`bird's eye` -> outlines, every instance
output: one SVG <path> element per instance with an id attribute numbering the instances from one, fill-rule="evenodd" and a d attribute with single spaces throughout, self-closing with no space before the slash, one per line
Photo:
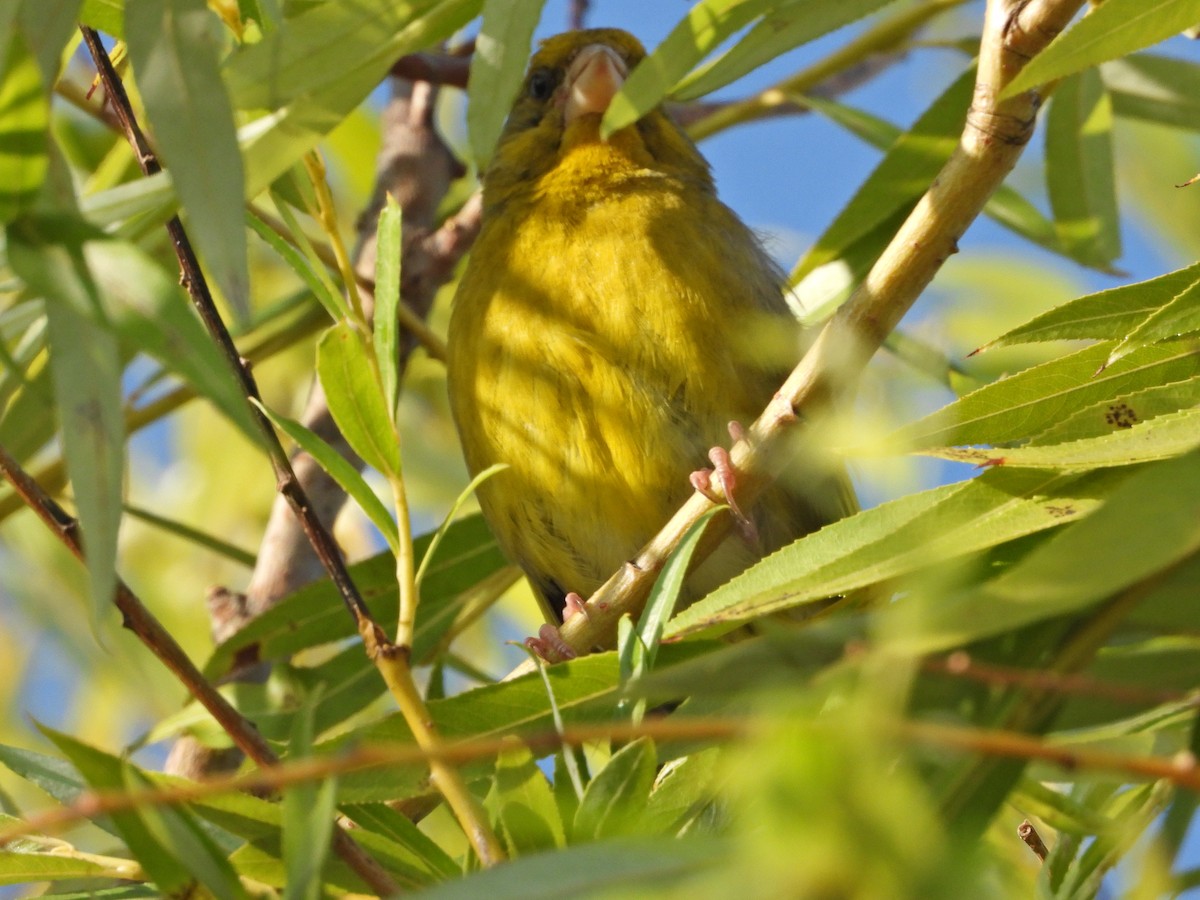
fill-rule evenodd
<path id="1" fill-rule="evenodd" d="M 530 73 L 528 81 L 528 95 L 536 101 L 544 101 L 550 98 L 556 86 L 557 79 L 551 69 L 539 68 Z"/>

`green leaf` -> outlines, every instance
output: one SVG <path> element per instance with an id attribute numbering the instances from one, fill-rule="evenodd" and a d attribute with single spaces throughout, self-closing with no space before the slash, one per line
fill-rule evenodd
<path id="1" fill-rule="evenodd" d="M 256 234 L 266 242 L 304 283 L 335 322 L 346 315 L 346 307 L 344 300 L 332 289 L 330 281 L 315 271 L 306 256 L 290 244 L 256 214 L 252 211 L 247 213 L 245 221 Z M 281 211 L 287 207 L 281 199 L 277 198 Z"/>
<path id="2" fill-rule="evenodd" d="M 709 839 L 665 840 L 652 842 L 640 838 L 612 840 L 570 847 L 563 850 L 531 855 L 425 891 L 422 900 L 477 900 L 483 896 L 491 900 L 553 900 L 566 897 L 649 896 L 661 891 L 663 896 L 673 888 L 702 877 L 733 852 L 727 843 Z"/>
<path id="3" fill-rule="evenodd" d="M 1200 262 L 1191 266 L 1146 281 L 1115 288 L 1084 296 L 1042 314 L 1027 323 L 1004 334 L 980 348 L 977 352 L 995 347 L 1048 340 L 1121 340 L 1191 287 L 1200 282 Z"/>
<path id="4" fill-rule="evenodd" d="M 124 39 L 124 32 L 125 4 L 124 0 L 84 0 L 79 15 L 80 22 L 96 30 L 101 31 L 119 40 Z"/>
<path id="5" fill-rule="evenodd" d="M 1162 307 L 1152 313 L 1132 330 L 1112 351 L 1108 360 L 1109 364 L 1148 344 L 1194 333 L 1200 330 L 1200 280 L 1186 288 Z"/>
<path id="6" fill-rule="evenodd" d="M 892 0 L 848 0 L 836 3 L 814 3 L 809 0 L 775 3 L 732 48 L 712 62 L 685 78 L 671 94 L 678 100 L 693 99 L 707 94 L 739 78 L 778 56 L 870 14 Z"/>
<path id="7" fill-rule="evenodd" d="M 1131 392 L 1200 375 L 1200 350 L 1184 344 L 1161 344 L 1142 348 L 1101 371 L 1114 344 L 1102 343 L 999 380 L 969 394 L 914 423 L 902 427 L 882 441 L 883 447 L 916 450 L 941 446 L 976 444 L 1000 445 L 1032 436 L 1080 409 L 1107 400 L 1118 399 Z"/>
<path id="8" fill-rule="evenodd" d="M 328 329 L 318 344 L 317 372 L 328 401 L 331 414 L 348 443 L 365 462 L 387 476 L 398 476 L 401 468 L 398 444 L 384 397 L 374 371 L 367 340 L 360 331 L 348 322 L 341 322 Z"/>
<path id="9" fill-rule="evenodd" d="M 171 178 L 187 216 L 189 234 L 225 298 L 244 318 L 249 316 L 249 274 L 243 226 L 244 178 L 233 113 L 217 64 L 216 20 L 204 0 L 137 0 L 125 9 L 125 38 L 147 114 Z"/>
<path id="10" fill-rule="evenodd" d="M 794 284 L 818 268 L 843 257 L 848 249 L 890 219 L 907 215 L 957 146 L 965 114 L 974 90 L 974 70 L 968 70 L 938 97 L 909 130 L 898 139 L 845 207 L 798 263 L 790 277 Z"/>
<path id="11" fill-rule="evenodd" d="M 1031 445 L 1051 444 L 1103 435 L 1167 413 L 1171 413 L 1200 403 L 1200 376 L 1181 381 L 1158 385 L 1130 393 L 1117 400 L 1105 400 L 1084 408 L 1034 435 L 1030 440 Z"/>
<path id="12" fill-rule="evenodd" d="M 121 517 L 125 455 L 120 358 L 115 337 L 94 325 L 100 314 L 100 294 L 83 252 L 83 242 L 90 236 L 67 220 L 59 228 L 51 221 L 23 219 L 8 229 L 8 255 L 14 270 L 31 288 L 46 297 L 47 340 L 65 458 L 73 489 L 76 509 L 83 531 L 93 613 L 97 621 L 112 601 L 116 580 L 117 537 Z"/>
<path id="13" fill-rule="evenodd" d="M 25 0 L 20 5 L 19 23 L 29 47 L 38 62 L 44 84 L 51 85 L 57 81 L 64 63 L 67 45 L 75 36 L 80 7 L 80 0 Z"/>
<path id="14" fill-rule="evenodd" d="M 1148 54 L 1139 54 L 1105 63 L 1100 70 L 1112 99 L 1113 111 L 1118 117 L 1131 118 L 1192 130 L 1200 129 L 1200 66 L 1187 60 Z"/>
<path id="15" fill-rule="evenodd" d="M 389 193 L 379 216 L 376 237 L 376 268 L 374 298 L 373 348 L 383 383 L 383 391 L 390 419 L 394 420 L 399 397 L 400 368 L 399 355 L 400 350 L 398 308 L 400 303 L 402 236 L 401 207 Z"/>
<path id="16" fill-rule="evenodd" d="M 27 48 L 21 32 L 14 29 L 9 34 L 8 49 L 0 75 L 0 223 L 7 223 L 30 206 L 45 179 L 48 168 L 48 148 L 49 104 L 37 63 Z"/>
<path id="17" fill-rule="evenodd" d="M 1055 444 L 1021 447 L 999 451 L 975 448 L 938 448 L 922 451 L 928 455 L 961 462 L 1027 468 L 1051 468 L 1063 471 L 1083 470 L 1102 467 L 1131 465 L 1178 456 L 1200 446 L 1200 406 L 1178 412 L 1166 414 L 1102 436 Z"/>
<path id="18" fill-rule="evenodd" d="M 268 114 L 242 127 L 247 194 L 252 197 L 283 173 L 369 95 L 401 55 L 433 46 L 467 24 L 479 12 L 483 0 L 357 0 L 353 3 L 322 3 L 305 7 L 263 36 L 258 43 L 242 45 L 226 61 L 224 72 L 234 109 L 267 110 Z"/>
<path id="19" fill-rule="evenodd" d="M 260 405 L 261 409 L 270 417 L 273 423 L 287 434 L 299 447 L 312 456 L 319 464 L 359 506 L 388 542 L 390 549 L 398 546 L 398 529 L 395 521 L 382 502 L 356 468 L 318 435 L 300 423 Z"/>
<path id="20" fill-rule="evenodd" d="M 666 638 L 709 637 L 732 630 L 745 621 L 912 574 L 1059 525 L 1076 517 L 1089 515 L 1126 476 L 1123 470 L 1111 470 L 1082 477 L 1028 470 L 991 469 L 975 479 L 906 496 L 843 519 L 776 552 L 679 614 L 667 627 Z"/>
<path id="21" fill-rule="evenodd" d="M 1200 456 L 1195 453 L 1140 469 L 1113 492 L 1100 510 L 1058 533 L 981 589 L 946 598 L 932 598 L 922 605 L 919 632 L 898 643 L 907 652 L 925 653 L 959 646 L 1050 618 L 1075 612 L 1156 575 L 1200 549 Z"/>
<path id="22" fill-rule="evenodd" d="M 766 11 L 778 4 L 778 0 L 699 0 L 656 49 L 651 52 L 631 73 L 625 84 L 612 100 L 601 123 L 602 135 L 607 136 L 635 122 L 662 102 L 670 89 L 696 64 L 734 33 Z"/>
<path id="23" fill-rule="evenodd" d="M 1048 193 L 1061 243 L 1070 255 L 1086 265 L 1106 267 L 1121 253 L 1112 143 L 1112 105 L 1097 71 L 1089 70 L 1063 80 L 1053 97 L 1046 121 L 1046 172 Z"/>
<path id="24" fill-rule="evenodd" d="M 218 647 L 204 668 L 210 679 L 226 674 L 238 654 L 254 653 L 258 659 L 283 659 L 303 649 L 345 639 L 356 633 L 331 583 L 326 579 L 306 586 L 280 600 Z M 414 659 L 424 661 L 461 607 L 463 594 L 506 567 L 506 562 L 483 518 L 476 513 L 451 525 L 433 563 L 428 568 L 422 584 L 422 599 L 414 645 Z M 350 566 L 351 577 L 379 621 L 395 619 L 397 605 L 394 558 L 388 552 Z M 428 551 L 432 535 L 424 535 L 415 541 L 414 553 L 421 559 Z"/>
<path id="25" fill-rule="evenodd" d="M 345 804 L 340 809 L 357 825 L 363 829 L 387 838 L 396 845 L 403 847 L 412 853 L 412 862 L 426 865 L 432 876 L 441 879 L 458 877 L 461 873 L 461 868 L 440 846 L 417 827 L 411 819 L 383 803 L 369 804 Z"/>
<path id="26" fill-rule="evenodd" d="M 719 512 L 728 508 L 723 504 L 709 510 L 688 528 L 683 537 L 670 555 L 661 573 L 655 582 L 631 638 L 618 646 L 623 681 L 641 677 L 653 668 L 665 625 L 673 614 L 687 574 L 691 560 L 709 521 Z M 634 721 L 641 721 L 645 703 L 639 703 L 634 712 Z"/>
<path id="27" fill-rule="evenodd" d="M 985 204 L 984 212 L 989 218 L 1039 246 L 1056 253 L 1065 253 L 1053 223 L 1040 212 L 1035 205 L 1010 186 L 1002 183 Z M 805 95 L 797 99 L 878 149 L 886 150 L 904 134 L 903 130 L 885 120 L 842 103 Z"/>
<path id="28" fill-rule="evenodd" d="M 282 844 L 287 877 L 284 895 L 285 900 L 318 900 L 323 895 L 321 873 L 329 852 L 335 813 L 336 779 L 327 777 L 318 782 L 309 781 L 291 786 L 284 792 Z M 319 687 L 310 702 L 305 702 L 294 718 L 289 757 L 294 760 L 310 755 L 314 737 L 313 704 L 320 696 Z"/>
<path id="29" fill-rule="evenodd" d="M 609 838 L 644 831 L 641 815 L 654 780 L 657 757 L 654 743 L 647 738 L 639 738 L 618 750 L 588 784 L 575 817 L 573 832 L 577 840 Z"/>
<path id="30" fill-rule="evenodd" d="M 111 817 L 132 853 L 163 893 L 190 889 L 193 879 L 200 881 L 218 896 L 236 898 L 245 896 L 236 875 L 222 851 L 207 837 L 189 812 L 182 808 L 148 807 L 111 813 Z M 93 789 L 120 791 L 148 787 L 151 782 L 129 763 L 95 749 L 68 736 L 42 726 L 41 730 L 79 770 Z"/>
<path id="31" fill-rule="evenodd" d="M 514 857 L 565 845 L 563 826 L 551 787 L 527 746 L 513 739 L 497 756 L 493 786 L 485 803 L 496 822 L 510 856 Z"/>
<path id="32" fill-rule="evenodd" d="M 179 376 L 201 396 L 206 398 L 253 443 L 260 444 L 262 437 L 238 380 L 191 308 L 178 281 L 135 245 L 119 241 L 100 239 L 87 241 L 84 248 L 85 257 L 100 288 L 103 307 L 112 326 L 126 344 L 153 357 L 169 371 Z"/>
<path id="33" fill-rule="evenodd" d="M 1193 26 L 1200 21 L 1200 0 L 1107 0 L 1103 4 L 1093 8 L 1071 28 L 1058 36 L 1047 48 L 1035 57 L 1001 94 L 1003 98 L 1133 52 L 1164 40 Z"/>
<path id="34" fill-rule="evenodd" d="M 484 0 L 482 20 L 471 60 L 468 93 L 467 122 L 471 148 L 477 168 L 482 172 L 486 167 L 518 90 L 530 52 L 533 33 L 538 23 L 545 0 Z"/>
<path id="35" fill-rule="evenodd" d="M 90 878 L 110 878 L 125 874 L 135 878 L 139 868 L 133 861 L 124 866 L 108 866 L 87 860 L 62 856 L 61 846 L 48 846 L 44 849 L 35 849 L 18 845 L 14 843 L 0 850 L 0 885 L 27 885 L 38 882 Z M 15 824 L 20 820 L 7 816 L 0 815 L 0 827 Z"/>

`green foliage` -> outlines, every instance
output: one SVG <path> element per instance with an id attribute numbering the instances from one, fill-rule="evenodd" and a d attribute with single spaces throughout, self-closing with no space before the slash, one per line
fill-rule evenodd
<path id="1" fill-rule="evenodd" d="M 9 488 L 0 486 L 0 701 L 15 713 L 0 724 L 0 885 L 49 884 L 45 896 L 333 896 L 370 889 L 330 843 L 337 824 L 404 889 L 439 897 L 683 896 L 1092 898 L 1119 865 L 1130 897 L 1168 895 L 1200 882 L 1179 848 L 1196 812 L 1200 654 L 1200 228 L 1193 191 L 1172 187 L 1200 170 L 1200 67 L 1163 40 L 1200 22 L 1200 0 L 1107 0 L 1066 28 L 1013 87 L 1047 85 L 1035 166 L 1021 166 L 984 209 L 1028 255 L 999 264 L 972 240 L 864 378 L 859 402 L 827 437 L 886 498 L 777 552 L 684 610 L 674 606 L 691 554 L 706 552 L 703 519 L 668 563 L 640 623 L 622 622 L 618 648 L 502 678 L 524 656 L 504 642 L 537 626 L 516 577 L 469 499 L 436 360 L 401 356 L 411 336 L 396 321 L 401 292 L 430 272 L 398 265 L 415 234 L 389 197 L 377 219 L 374 316 L 347 300 L 331 248 L 368 203 L 370 95 L 400 55 L 438 48 L 481 15 L 464 120 L 475 163 L 487 160 L 546 5 L 538 0 L 358 0 L 354 2 L 0 1 L 0 446 L 79 517 L 87 554 L 81 578 Z M 955 149 L 972 96 L 975 68 L 936 84 L 913 83 L 912 122 L 845 103 L 831 85 L 866 66 L 903 81 L 877 54 L 975 50 L 982 9 L 949 0 L 699 0 L 632 74 L 605 120 L 615 130 L 660 102 L 745 95 L 743 77 L 811 42 L 799 87 L 741 106 L 724 129 L 796 102 L 881 154 L 831 218 L 788 223 L 816 237 L 791 268 L 795 294 L 813 322 L 827 318 L 861 281 Z M 273 488 L 250 406 L 180 288 L 162 223 L 179 212 L 224 303 L 238 312 L 238 351 L 252 359 L 270 420 L 329 473 L 354 503 L 339 532 L 356 587 L 378 623 L 397 621 L 408 581 L 419 586 L 410 657 L 427 677 L 428 716 L 511 861 L 485 870 L 440 801 L 421 752 L 329 581 L 309 583 L 213 643 L 200 593 L 211 583 L 242 584 L 246 574 L 212 549 L 257 544 Z M 231 737 L 128 636 L 106 627 L 119 573 L 283 759 L 256 784 L 198 784 L 154 772 L 137 750 L 182 735 L 224 751 Z M 73 59 L 76 20 L 129 44 L 124 79 L 168 173 L 144 178 L 96 103 L 82 104 L 92 72 Z M 50 728 L 30 730 L 21 685 L 58 665 L 76 685 Z M 363 472 L 297 418 L 314 370 L 345 440 L 375 472 Z M 896 483 L 888 474 L 929 457 L 968 463 L 955 483 Z M 338 207 L 322 222 L 305 155 L 319 148 Z M 1163 261 L 1157 272 L 1120 275 L 1134 227 Z M 1015 835 L 1027 818 L 1050 848 L 1042 864 Z M 473 187 L 470 174 L 452 188 L 440 215 L 453 215 Z M 74 829 L 61 834 L 45 808 L 68 808 Z M 162 530 L 122 513 L 126 505 L 149 508 Z M 168 434 L 150 446 L 131 439 L 150 424 Z M 859 46 L 864 26 L 886 30 L 884 44 Z M 230 678 L 268 662 L 265 681 Z M 429 316 L 434 332 L 445 330 L 445 300 Z"/>

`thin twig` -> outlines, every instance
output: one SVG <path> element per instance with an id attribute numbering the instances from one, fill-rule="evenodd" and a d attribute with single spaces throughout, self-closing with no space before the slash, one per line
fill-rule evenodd
<path id="1" fill-rule="evenodd" d="M 206 679 L 171 635 L 122 581 L 118 579 L 113 602 L 122 615 L 122 624 L 148 648 L 212 716 L 243 753 L 264 769 L 278 764 L 279 759 L 252 723 L 243 717 Z M 38 486 L 9 454 L 0 445 L 0 471 L 26 503 L 69 550 L 79 559 L 84 559 L 78 523 Z M 334 831 L 333 846 L 338 855 L 373 889 L 384 895 L 398 889 L 390 876 L 340 828 Z"/>
<path id="2" fill-rule="evenodd" d="M 1043 863 L 1046 859 L 1049 851 L 1036 829 L 1029 820 L 1025 819 L 1018 827 L 1017 832 L 1019 837 Z"/>

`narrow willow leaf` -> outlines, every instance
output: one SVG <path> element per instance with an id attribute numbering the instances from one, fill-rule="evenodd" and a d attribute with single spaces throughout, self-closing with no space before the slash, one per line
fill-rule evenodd
<path id="1" fill-rule="evenodd" d="M 389 193 L 379 216 L 376 237 L 376 267 L 374 297 L 373 349 L 383 384 L 383 391 L 390 419 L 394 420 L 399 397 L 400 370 L 398 309 L 400 301 L 401 271 L 401 240 L 402 234 L 401 207 Z"/>
<path id="2" fill-rule="evenodd" d="M 654 781 L 657 758 L 654 742 L 647 738 L 639 738 L 618 750 L 588 784 L 576 814 L 573 831 L 577 840 L 610 838 L 642 831 L 644 826 L 639 821 Z"/>
<path id="3" fill-rule="evenodd" d="M 882 447 L 913 450 L 942 446 L 977 444 L 1000 445 L 1030 437 L 1083 408 L 1149 387 L 1188 379 L 1200 374 L 1200 349 L 1187 344 L 1163 344 L 1144 347 L 1099 372 L 1114 345 L 1102 343 L 999 380 L 965 396 L 921 420 L 902 427 L 882 441 Z"/>
<path id="4" fill-rule="evenodd" d="M 1035 205 L 1010 186 L 1001 184 L 983 207 L 985 215 L 1017 234 L 1052 252 L 1065 253 L 1053 223 L 1042 214 Z M 804 95 L 797 100 L 826 116 L 876 148 L 886 150 L 904 134 L 903 130 L 885 120 L 842 103 Z"/>
<path id="5" fill-rule="evenodd" d="M 9 32 L 8 49 L 0 75 L 0 223 L 7 223 L 30 205 L 45 179 L 49 164 L 47 137 L 49 121 L 49 103 L 37 62 L 27 48 L 20 29 Z"/>
<path id="6" fill-rule="evenodd" d="M 467 125 L 471 148 L 476 166 L 481 172 L 486 167 L 518 90 L 530 52 L 533 33 L 538 23 L 545 0 L 484 0 L 480 29 L 471 60 L 468 87 Z"/>
<path id="7" fill-rule="evenodd" d="M 124 40 L 124 32 L 125 4 L 124 0 L 83 0 L 82 6 L 79 12 L 80 23 L 109 35 L 119 40 Z"/>
<path id="8" fill-rule="evenodd" d="M 21 11 L 21 0 L 0 0 L 0 34 L 13 35 L 19 30 L 18 17 Z M 8 70 L 8 55 L 15 42 L 15 37 L 8 40 L 0 39 L 0 73 Z"/>
<path id="9" fill-rule="evenodd" d="M 1112 98 L 1114 113 L 1119 117 L 1132 118 L 1192 130 L 1200 130 L 1200 66 L 1188 60 L 1148 54 L 1139 54 L 1105 63 L 1101 68 L 1101 73 Z"/>
<path id="10" fill-rule="evenodd" d="M 565 845 L 565 834 L 551 787 L 527 746 L 512 739 L 497 756 L 492 790 L 484 804 L 496 821 L 510 856 L 516 857 Z"/>
<path id="11" fill-rule="evenodd" d="M 423 893 L 423 900 L 477 900 L 482 897 L 492 900 L 551 900 L 568 897 L 640 896 L 679 894 L 687 893 L 687 886 L 729 857 L 734 850 L 727 842 L 709 838 L 692 838 L 683 840 L 618 839 L 569 847 L 562 850 L 532 855 L 437 886 Z"/>
<path id="12" fill-rule="evenodd" d="M 1165 305 L 1151 314 L 1125 337 L 1112 351 L 1108 360 L 1109 364 L 1148 344 L 1194 333 L 1200 330 L 1200 281 L 1188 286 Z"/>
<path id="13" fill-rule="evenodd" d="M 636 627 L 636 639 L 620 645 L 620 663 L 623 680 L 628 680 L 641 677 L 653 668 L 665 625 L 673 614 L 686 577 L 691 560 L 709 522 L 716 514 L 727 509 L 723 504 L 709 510 L 690 526 L 668 559 L 660 576 L 656 579 Z M 640 721 L 645 704 L 639 704 L 634 713 L 635 721 Z"/>
<path id="14" fill-rule="evenodd" d="M 1112 113 L 1111 102 L 1098 73 L 1093 69 L 1064 79 L 1054 94 L 1046 120 L 1046 173 L 1048 193 L 1061 243 L 1072 257 L 1085 264 L 1100 267 L 1108 266 L 1121 253 L 1112 143 Z"/>
<path id="15" fill-rule="evenodd" d="M 313 270 L 306 257 L 253 212 L 246 212 L 246 222 L 255 233 L 266 242 L 304 283 L 329 314 L 330 318 L 337 320 L 345 317 L 347 311 L 343 299 L 332 290 L 329 281 L 321 277 Z"/>
<path id="16" fill-rule="evenodd" d="M 36 882 L 91 878 L 96 879 L 103 878 L 136 877 L 140 867 L 133 863 L 105 865 L 88 860 L 63 856 L 61 844 L 52 844 L 41 850 L 35 850 L 24 846 L 19 849 L 8 848 L 0 852 L 0 885 L 28 885 Z M 15 825 L 20 821 L 10 816 L 0 816 L 0 828 Z M 55 896 L 51 893 L 42 896 Z"/>
<path id="17" fill-rule="evenodd" d="M 43 84 L 52 85 L 57 81 L 62 70 L 67 45 L 74 37 L 82 0 L 43 0 L 39 2 L 24 0 L 20 5 L 19 22 L 25 38 L 41 70 Z"/>
<path id="18" fill-rule="evenodd" d="M 434 558 L 439 546 L 451 527 L 459 511 L 469 498 L 473 496 L 481 484 L 509 467 L 506 463 L 498 463 L 490 466 L 477 474 L 458 496 L 447 513 L 441 525 L 432 537 L 428 550 L 422 558 L 414 579 L 418 589 L 422 582 L 431 562 Z"/>
<path id="19" fill-rule="evenodd" d="M 433 47 L 465 25 L 478 13 L 483 0 L 359 0 L 353 3 L 296 4 L 297 13 L 265 33 L 261 41 L 241 45 L 227 58 L 223 71 L 234 109 L 268 111 L 246 124 L 239 130 L 246 176 L 246 197 L 253 197 L 273 183 L 357 107 L 377 87 L 395 61 L 404 54 Z"/>
<path id="20" fill-rule="evenodd" d="M 1053 527 L 1092 512 L 1126 475 L 1118 469 L 1081 477 L 1028 470 L 992 469 L 972 480 L 906 496 L 834 523 L 774 553 L 677 616 L 668 626 L 665 638 L 714 636 L 736 628 L 742 622 L 910 574 Z"/>
<path id="21" fill-rule="evenodd" d="M 164 160 L 187 217 L 190 235 L 224 296 L 244 319 L 249 316 L 249 274 L 243 228 L 244 176 L 232 109 L 218 66 L 215 28 L 219 24 L 203 0 L 141 0 L 127 5 L 125 12 L 125 37 L 143 101 Z"/>
<path id="22" fill-rule="evenodd" d="M 321 873 L 329 851 L 335 814 L 336 778 L 325 777 L 319 781 L 310 781 L 291 786 L 284 792 L 282 844 L 284 864 L 287 872 L 284 900 L 319 900 L 323 895 Z M 306 758 L 311 752 L 314 736 L 313 704 L 319 701 L 320 687 L 306 704 L 294 716 L 288 756 L 294 760 Z"/>
<path id="23" fill-rule="evenodd" d="M 1101 509 L 1053 536 L 1026 557 L 980 589 L 923 603 L 919 632 L 900 642 L 906 651 L 923 653 L 956 647 L 1040 621 L 1078 611 L 1157 574 L 1200 549 L 1200 457 L 1193 453 L 1136 471 L 1111 493 Z"/>
<path id="24" fill-rule="evenodd" d="M 607 136 L 635 122 L 661 102 L 673 86 L 696 64 L 734 33 L 777 4 L 779 0 L 699 0 L 663 41 L 634 70 L 608 107 L 601 124 L 602 135 Z"/>
<path id="25" fill-rule="evenodd" d="M 1020 447 L 998 451 L 989 449 L 954 447 L 923 450 L 924 454 L 961 462 L 974 463 L 981 466 L 1000 465 L 1025 468 L 1047 468 L 1069 471 L 1115 466 L 1133 465 L 1180 455 L 1200 446 L 1200 406 L 1167 414 L 1117 430 L 1107 435 L 1062 443 Z"/>
<path id="26" fill-rule="evenodd" d="M 411 851 L 413 862 L 427 866 L 431 875 L 437 876 L 438 880 L 461 876 L 461 868 L 439 845 L 422 831 L 406 816 L 386 804 L 345 804 L 340 809 L 357 825 L 363 829 L 387 838 L 395 844 Z"/>
<path id="27" fill-rule="evenodd" d="M 125 456 L 120 354 L 114 335 L 94 325 L 101 308 L 100 294 L 83 252 L 83 242 L 89 235 L 73 227 L 73 221 L 21 220 L 8 230 L 8 255 L 14 270 L 31 288 L 46 297 L 47 337 L 59 424 L 77 512 L 83 530 L 92 609 L 97 622 L 111 602 L 116 583 L 116 559 L 123 490 Z"/>
<path id="28" fill-rule="evenodd" d="M 223 854 L 201 831 L 190 814 L 180 809 L 156 809 L 146 808 L 109 814 L 134 857 L 162 892 L 181 891 L 193 888 L 193 879 L 198 880 L 218 896 L 245 897 L 234 871 Z M 95 749 L 67 735 L 40 726 L 40 730 L 73 763 L 93 789 L 119 791 L 147 787 L 150 783 L 130 763 Z"/>
<path id="29" fill-rule="evenodd" d="M 1072 27 L 1057 37 L 1048 47 L 1032 60 L 1001 94 L 1001 98 L 1010 97 L 1036 86 L 1129 54 L 1164 40 L 1200 22 L 1200 0 L 1106 0 L 1105 4 L 1095 7 Z"/>
<path id="30" fill-rule="evenodd" d="M 1118 399 L 1105 400 L 1087 407 L 1039 432 L 1031 438 L 1030 445 L 1053 444 L 1108 434 L 1167 413 L 1171 413 L 1200 403 L 1200 376 L 1181 381 L 1154 386 L 1130 393 Z"/>
<path id="31" fill-rule="evenodd" d="M 355 501 L 388 542 L 390 548 L 396 549 L 399 540 L 397 526 L 387 509 L 356 468 L 319 436 L 300 423 L 260 405 L 260 409 L 303 450 L 312 456 L 321 466 Z"/>
<path id="32" fill-rule="evenodd" d="M 204 670 L 210 679 L 225 675 L 236 656 L 251 647 L 259 658 L 272 659 L 286 658 L 306 648 L 323 645 L 353 636 L 356 632 L 331 583 L 326 579 L 306 586 L 285 597 L 215 649 Z M 422 589 L 422 604 L 414 642 L 414 659 L 424 659 L 434 646 L 445 624 L 440 617 L 453 618 L 463 595 L 508 566 L 483 518 L 476 514 L 454 523 L 448 530 L 436 559 L 427 569 Z M 394 556 L 387 552 L 350 566 L 351 577 L 376 617 L 385 621 L 396 617 L 397 603 Z M 428 552 L 431 536 L 426 534 L 415 541 L 414 551 L 420 559 Z"/>
<path id="33" fill-rule="evenodd" d="M 1200 262 L 1186 268 L 1146 281 L 1110 289 L 1081 297 L 1049 311 L 991 341 L 975 352 L 1001 346 L 1052 340 L 1121 340 L 1190 287 L 1200 282 Z"/>
<path id="34" fill-rule="evenodd" d="M 381 388 L 375 376 L 366 339 L 359 330 L 347 322 L 341 322 L 328 329 L 318 344 L 317 372 L 329 404 L 330 411 L 341 432 L 355 452 L 368 464 L 387 476 L 398 476 L 401 468 L 398 444 Z"/>
<path id="35" fill-rule="evenodd" d="M 177 278 L 173 278 L 155 261 L 133 244 L 114 240 L 88 240 L 85 246 L 85 257 L 101 289 L 103 307 L 112 326 L 123 340 L 157 360 L 167 371 L 177 375 L 202 397 L 206 398 L 254 444 L 262 443 L 261 434 L 252 416 L 240 384 L 227 363 L 190 307 Z"/>
<path id="36" fill-rule="evenodd" d="M 777 4 L 766 12 L 732 48 L 711 63 L 684 79 L 672 93 L 677 99 L 684 100 L 700 97 L 728 84 L 782 54 L 873 13 L 892 0 L 850 0 L 838 3 L 815 4 L 807 0 L 794 0 Z M 925 4 L 925 16 L 936 14 L 938 10 L 935 4 Z"/>
<path id="37" fill-rule="evenodd" d="M 799 262 L 791 274 L 792 283 L 796 283 L 819 267 L 842 257 L 847 249 L 889 219 L 907 213 L 926 190 L 958 143 L 964 116 L 974 91 L 974 72 L 970 69 L 961 76 L 921 115 L 912 128 L 898 139 L 845 207 Z"/>

